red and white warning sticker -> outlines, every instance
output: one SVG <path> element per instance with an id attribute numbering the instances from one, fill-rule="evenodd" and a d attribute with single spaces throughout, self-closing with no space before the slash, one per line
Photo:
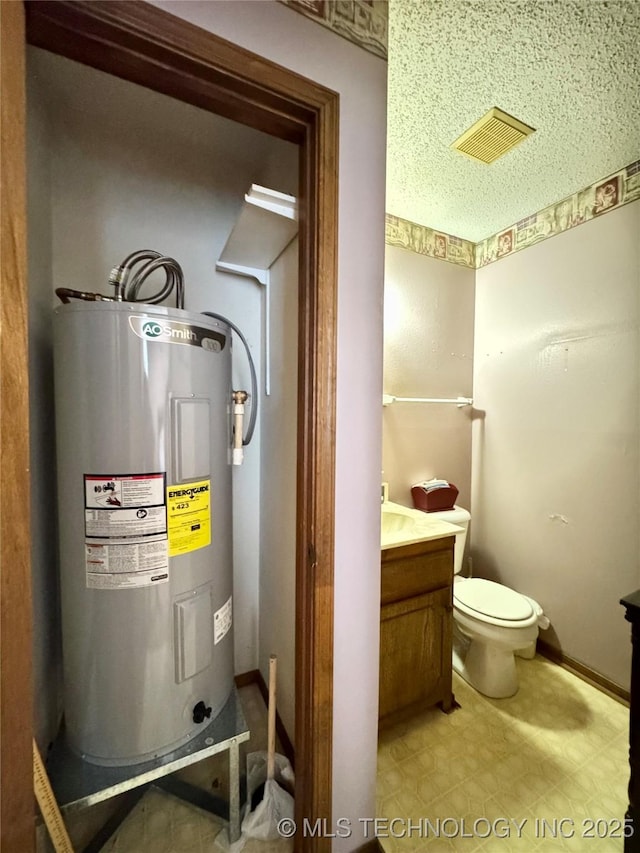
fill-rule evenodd
<path id="1" fill-rule="evenodd" d="M 107 475 L 101 474 L 88 474 L 84 475 L 86 582 L 88 588 L 103 589 L 137 588 L 167 582 L 169 578 L 169 559 L 166 498 L 166 474 L 162 472 Z"/>

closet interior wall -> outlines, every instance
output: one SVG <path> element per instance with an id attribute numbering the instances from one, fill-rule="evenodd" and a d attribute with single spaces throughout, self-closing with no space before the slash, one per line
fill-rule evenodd
<path id="1" fill-rule="evenodd" d="M 213 114 L 33 47 L 28 47 L 28 262 L 29 266 L 31 459 L 43 488 L 32 491 L 35 735 L 43 750 L 55 735 L 62 710 L 56 545 L 55 452 L 53 416 L 51 312 L 57 303 L 53 289 L 61 286 L 108 293 L 107 279 L 110 269 L 136 248 L 152 248 L 177 259 L 185 272 L 187 310 L 212 310 L 225 315 L 243 330 L 258 368 L 261 410 L 254 439 L 246 450 L 244 465 L 234 471 L 234 617 L 236 674 L 257 669 L 273 650 L 260 648 L 260 637 L 273 635 L 272 625 L 284 625 L 283 635 L 294 642 L 295 514 L 295 438 L 281 462 L 293 467 L 280 478 L 269 477 L 269 498 L 279 506 L 278 524 L 287 532 L 286 568 L 291 582 L 272 595 L 269 567 L 277 561 L 261 543 L 261 489 L 264 461 L 272 458 L 281 436 L 268 419 L 288 417 L 284 428 L 295 435 L 297 395 L 297 339 L 289 318 L 297 313 L 297 256 L 277 276 L 281 292 L 271 310 L 271 337 L 289 347 L 271 384 L 278 394 L 286 387 L 286 410 L 263 408 L 263 292 L 253 280 L 216 272 L 215 265 L 252 182 L 296 195 L 298 182 L 298 147 Z M 294 647 L 284 653 L 281 682 L 288 687 L 280 706 L 293 719 Z M 233 387 L 249 388 L 249 371 L 241 344 L 235 341 Z M 268 613 L 261 606 L 261 596 L 270 600 Z"/>

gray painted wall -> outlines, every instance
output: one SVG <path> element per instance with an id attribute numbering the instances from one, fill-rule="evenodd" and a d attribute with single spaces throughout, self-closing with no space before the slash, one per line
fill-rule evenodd
<path id="1" fill-rule="evenodd" d="M 630 643 L 619 598 L 640 586 L 640 474 L 639 457 L 640 345 L 640 202 L 635 202 L 474 272 L 391 246 L 386 246 L 384 391 L 398 396 L 474 396 L 474 411 L 438 405 L 396 404 L 383 409 L 383 479 L 390 481 L 391 499 L 411 506 L 410 483 L 431 476 L 450 478 L 460 489 L 458 503 L 471 508 L 470 552 L 474 574 L 500 581 L 540 601 L 553 625 L 541 637 L 567 654 L 626 688 L 629 684 Z"/>
<path id="2" fill-rule="evenodd" d="M 473 375 L 474 270 L 438 260 L 397 247 L 386 245 L 385 265 L 384 392 L 396 396 L 448 398 L 462 396 L 471 398 Z M 458 504 L 469 509 L 471 486 L 471 438 L 472 408 L 448 404 L 395 403 L 383 409 L 383 480 L 389 482 L 391 500 L 412 507 L 410 488 L 416 482 L 434 477 L 447 479 L 459 488 Z"/>
<path id="3" fill-rule="evenodd" d="M 295 569 L 297 461 L 297 367 L 298 249 L 296 238 L 275 262 L 270 271 L 271 357 L 271 394 L 264 397 L 261 422 L 262 432 L 260 539 L 261 556 L 260 583 L 259 664 L 264 680 L 268 683 L 270 654 L 277 654 L 277 698 L 279 714 L 293 743 L 295 732 L 295 603 L 296 573 Z"/>
<path id="4" fill-rule="evenodd" d="M 28 162 L 28 195 L 29 359 L 30 435 L 30 466 L 34 476 L 30 491 L 31 505 L 31 544 L 34 645 L 33 650 L 34 698 L 34 734 L 42 751 L 54 737 L 62 711 L 61 641 L 58 616 L 59 598 L 57 547 L 57 527 L 56 476 L 51 325 L 52 292 L 51 288 L 52 250 L 51 193 L 52 176 L 49 121 L 44 92 L 30 85 L 27 122 Z"/>
<path id="5" fill-rule="evenodd" d="M 551 620 L 551 629 L 541 636 L 571 656 L 623 686 L 629 686 L 630 632 L 618 600 L 640 586 L 640 538 L 638 521 L 640 505 L 639 430 L 640 361 L 639 338 L 640 248 L 640 202 L 635 202 L 477 271 L 474 388 L 475 406 L 485 414 L 474 423 L 471 543 L 475 574 L 498 580 L 538 600 Z"/>
<path id="6" fill-rule="evenodd" d="M 333 678 L 333 814 L 350 819 L 354 830 L 350 837 L 332 839 L 333 851 L 350 851 L 370 840 L 358 818 L 375 815 L 380 583 L 380 526 L 379 496 L 381 444 L 382 315 L 387 63 L 278 2 L 258 0 L 238 2 L 191 2 L 154 0 L 160 7 L 340 93 L 338 233 L 338 285 L 337 304 L 335 544 Z"/>
<path id="7" fill-rule="evenodd" d="M 355 849 L 366 840 L 358 819 L 375 815 L 380 573 L 379 539 L 380 521 L 378 498 L 381 445 L 380 397 L 382 389 L 382 291 L 383 287 L 386 100 L 386 63 L 276 2 L 209 3 L 191 2 L 161 2 L 156 5 L 322 84 L 340 94 L 338 234 L 338 331 L 336 415 L 336 505 L 335 528 L 333 793 L 334 813 L 350 818 L 355 829 L 351 837 L 334 840 L 333 849 L 344 851 Z"/>
<path id="8" fill-rule="evenodd" d="M 42 748 L 55 734 L 61 707 L 59 695 L 60 665 L 54 486 L 55 481 L 51 371 L 51 311 L 59 302 L 52 291 L 59 286 L 109 293 L 106 281 L 111 268 L 136 248 L 154 248 L 179 260 L 185 272 L 187 308 L 194 311 L 215 310 L 227 316 L 243 330 L 261 372 L 263 291 L 252 280 L 215 272 L 215 263 L 233 226 L 248 187 L 278 175 L 284 184 L 273 188 L 290 192 L 297 184 L 297 147 L 172 99 L 31 47 L 29 51 L 29 253 L 31 364 L 32 466 L 41 488 L 32 490 L 36 713 L 36 730 Z M 259 661 L 260 478 L 261 438 L 259 422 L 254 439 L 246 450 L 244 466 L 234 469 L 234 602 L 235 668 L 238 673 L 256 669 Z M 249 371 L 241 343 L 234 342 L 234 388 L 249 388 Z M 280 335 L 277 318 L 273 336 Z"/>

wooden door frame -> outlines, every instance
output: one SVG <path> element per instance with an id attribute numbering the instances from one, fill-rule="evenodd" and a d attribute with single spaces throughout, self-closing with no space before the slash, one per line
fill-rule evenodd
<path id="1" fill-rule="evenodd" d="M 300 145 L 299 239 L 298 442 L 296 557 L 296 815 L 300 826 L 303 818 L 331 817 L 332 749 L 335 376 L 336 370 L 338 95 L 284 68 L 148 4 L 131 0 L 42 0 L 26 3 L 26 36 L 21 2 L 2 2 L 3 32 L 3 185 L 3 330 L 1 350 L 3 425 L 1 438 L 2 516 L 2 538 L 1 714 L 0 850 L 33 850 L 33 812 L 31 740 L 32 694 L 29 506 L 28 489 L 20 488 L 28 474 L 28 386 L 24 102 L 24 43 L 30 43 Z M 299 838 L 297 849 L 328 851 L 330 839 Z"/>

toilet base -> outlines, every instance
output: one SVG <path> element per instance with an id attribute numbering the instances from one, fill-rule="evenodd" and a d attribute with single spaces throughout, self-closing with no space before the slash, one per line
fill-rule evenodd
<path id="1" fill-rule="evenodd" d="M 535 640 L 526 647 L 515 651 L 515 655 L 523 659 L 529 660 L 534 659 L 536 652 L 536 642 Z"/>
<path id="2" fill-rule="evenodd" d="M 453 669 L 477 691 L 490 698 L 505 698 L 515 695 L 519 686 L 516 665 L 513 650 L 495 645 L 469 639 L 461 631 L 454 629 L 453 655 L 452 659 Z"/>

